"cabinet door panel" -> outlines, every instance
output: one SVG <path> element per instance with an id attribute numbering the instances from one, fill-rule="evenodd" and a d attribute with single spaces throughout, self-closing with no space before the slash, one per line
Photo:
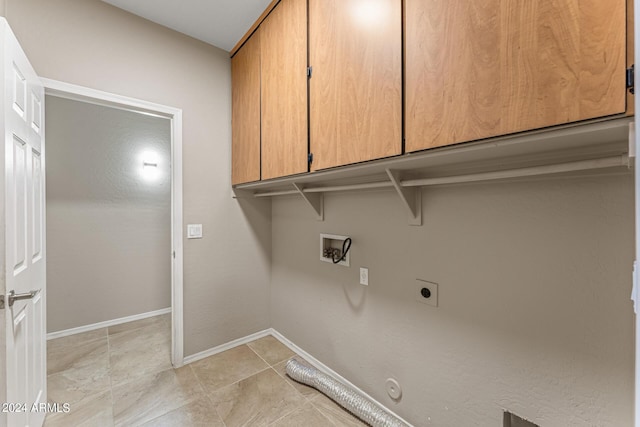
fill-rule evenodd
<path id="1" fill-rule="evenodd" d="M 262 178 L 266 179 L 306 172 L 308 171 L 307 90 L 307 13 L 306 0 L 282 0 L 261 24 L 262 92 Z"/>
<path id="2" fill-rule="evenodd" d="M 310 147 L 314 157 L 311 169 L 316 170 L 400 154 L 402 149 L 401 121 L 402 107 L 401 101 L 402 73 L 402 21 L 400 0 L 309 0 L 309 59 L 314 72 L 310 81 Z"/>
<path id="3" fill-rule="evenodd" d="M 452 2 L 444 0 L 406 0 L 405 5 L 406 150 L 411 151 L 561 124 L 598 117 L 624 113 L 626 108 L 625 81 L 626 57 L 625 46 L 626 0 L 601 0 L 525 1 L 485 0 Z"/>
<path id="4" fill-rule="evenodd" d="M 258 30 L 234 56 L 231 61 L 232 71 L 232 185 L 260 180 L 260 35 Z"/>

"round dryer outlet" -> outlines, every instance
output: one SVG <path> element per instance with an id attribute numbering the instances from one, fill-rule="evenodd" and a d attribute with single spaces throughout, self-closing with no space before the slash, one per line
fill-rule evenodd
<path id="1" fill-rule="evenodd" d="M 386 381 L 386 390 L 388 395 L 394 400 L 398 400 L 400 399 L 402 395 L 402 391 L 401 387 L 399 383 L 396 379 L 392 378 L 388 378 Z"/>

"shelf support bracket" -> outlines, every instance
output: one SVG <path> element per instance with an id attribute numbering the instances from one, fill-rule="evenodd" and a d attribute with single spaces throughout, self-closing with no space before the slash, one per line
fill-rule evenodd
<path id="1" fill-rule="evenodd" d="M 235 199 L 250 199 L 254 198 L 253 193 L 253 191 L 240 189 L 232 188 L 232 198 Z"/>
<path id="2" fill-rule="evenodd" d="M 422 226 L 422 208 L 421 191 L 419 187 L 406 188 L 402 186 L 399 174 L 399 172 L 387 168 L 386 171 L 403 204 L 408 212 L 408 221 L 409 225 Z"/>
<path id="3" fill-rule="evenodd" d="M 297 183 L 293 183 L 293 185 L 306 202 L 313 210 L 315 214 L 318 221 L 324 221 L 324 212 L 323 193 L 305 193 L 303 187 Z"/>

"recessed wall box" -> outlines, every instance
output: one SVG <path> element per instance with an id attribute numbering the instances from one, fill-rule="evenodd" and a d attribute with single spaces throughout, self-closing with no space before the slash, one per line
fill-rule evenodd
<path id="1" fill-rule="evenodd" d="M 350 237 L 344 236 L 328 234 L 320 234 L 320 260 L 326 262 L 344 266 L 350 266 L 350 253 L 348 250 L 348 246 L 344 242 Z M 347 249 L 344 259 L 336 263 L 332 260 L 342 258 L 344 249 Z"/>

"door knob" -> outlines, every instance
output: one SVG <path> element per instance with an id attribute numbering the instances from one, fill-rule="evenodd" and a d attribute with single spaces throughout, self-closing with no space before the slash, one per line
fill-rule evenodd
<path id="1" fill-rule="evenodd" d="M 34 297 L 38 292 L 37 290 L 19 294 L 14 294 L 16 293 L 12 290 L 10 291 L 9 291 L 7 299 L 9 308 L 10 307 L 12 307 L 15 301 L 19 300 L 30 299 Z"/>

